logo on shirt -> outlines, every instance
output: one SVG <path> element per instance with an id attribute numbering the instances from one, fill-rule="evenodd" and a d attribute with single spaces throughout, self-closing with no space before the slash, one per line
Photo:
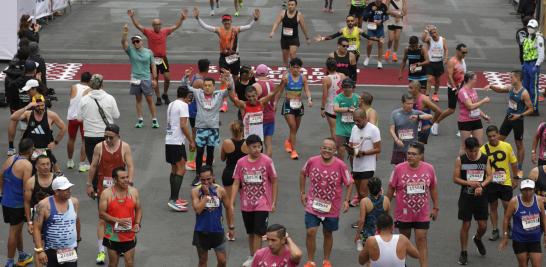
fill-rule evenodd
<path id="1" fill-rule="evenodd" d="M 32 134 L 41 135 L 45 135 L 45 133 L 42 127 L 40 126 L 42 125 L 38 125 L 38 127 L 34 128 L 35 129 L 31 131 Z"/>

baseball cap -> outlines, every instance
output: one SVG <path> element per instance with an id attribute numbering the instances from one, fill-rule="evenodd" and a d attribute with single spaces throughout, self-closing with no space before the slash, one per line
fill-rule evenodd
<path id="1" fill-rule="evenodd" d="M 26 82 L 25 86 L 20 89 L 19 92 L 24 92 L 28 91 L 32 88 L 40 87 L 38 81 L 34 79 L 31 79 Z"/>
<path id="2" fill-rule="evenodd" d="M 527 26 L 533 28 L 538 28 L 538 26 L 539 26 L 537 21 L 535 19 L 531 19 L 528 23 Z"/>
<path id="3" fill-rule="evenodd" d="M 525 179 L 520 182 L 520 189 L 531 188 L 529 189 L 534 189 L 535 187 L 535 182 L 533 180 L 529 179 Z"/>
<path id="4" fill-rule="evenodd" d="M 221 21 L 228 20 L 232 20 L 232 16 L 228 14 L 224 14 L 226 15 L 223 15 L 221 19 L 223 20 Z"/>
<path id="5" fill-rule="evenodd" d="M 39 63 L 36 62 L 31 60 L 26 60 L 24 64 L 25 71 L 29 71 L 34 70 L 39 66 Z"/>
<path id="6" fill-rule="evenodd" d="M 132 36 L 131 39 L 132 40 L 139 39 L 137 40 L 142 40 L 143 39 L 141 35 L 137 34 L 136 34 Z"/>
<path id="7" fill-rule="evenodd" d="M 353 88 L 354 86 L 354 82 L 353 80 L 349 78 L 345 78 L 342 82 L 342 86 L 340 87 L 345 88 Z"/>
<path id="8" fill-rule="evenodd" d="M 268 74 L 269 70 L 268 66 L 264 64 L 261 64 L 256 67 L 256 75 L 260 76 L 264 76 Z"/>
<path id="9" fill-rule="evenodd" d="M 70 182 L 67 177 L 63 176 L 59 176 L 54 179 L 52 183 L 52 189 L 55 190 L 65 190 L 73 186 L 75 184 L 70 183 Z"/>

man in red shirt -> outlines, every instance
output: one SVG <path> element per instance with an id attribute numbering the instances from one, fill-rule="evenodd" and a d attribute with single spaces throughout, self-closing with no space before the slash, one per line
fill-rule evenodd
<path id="1" fill-rule="evenodd" d="M 159 75 L 157 75 L 156 85 L 154 89 L 157 97 L 156 105 L 161 105 L 162 103 L 161 99 L 162 97 L 167 106 L 170 102 L 168 96 L 168 90 L 170 83 L 169 63 L 166 54 L 167 42 L 167 38 L 169 35 L 180 27 L 187 16 L 187 8 L 180 11 L 180 17 L 174 25 L 166 28 L 161 28 L 161 20 L 158 18 L 152 20 L 152 28 L 145 28 L 140 24 L 135 17 L 135 12 L 132 10 L 128 10 L 127 13 L 136 28 L 146 36 L 148 41 L 148 47 L 153 53 L 156 66 L 159 73 L 163 74 L 164 80 L 164 91 L 161 98 L 159 96 L 159 82 L 158 84 Z"/>

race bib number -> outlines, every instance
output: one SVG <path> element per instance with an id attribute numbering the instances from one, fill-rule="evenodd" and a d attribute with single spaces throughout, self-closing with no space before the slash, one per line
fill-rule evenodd
<path id="1" fill-rule="evenodd" d="M 370 30 L 377 30 L 377 24 L 373 23 L 368 23 L 367 25 L 367 29 Z"/>
<path id="2" fill-rule="evenodd" d="M 341 121 L 344 123 L 352 123 L 354 122 L 353 117 L 353 113 L 347 112 L 343 113 L 342 112 Z"/>
<path id="3" fill-rule="evenodd" d="M 293 36 L 293 28 L 285 27 L 284 26 L 282 32 L 284 36 Z"/>
<path id="4" fill-rule="evenodd" d="M 154 57 L 154 61 L 155 65 L 159 65 L 163 64 L 163 58 L 159 57 Z"/>
<path id="5" fill-rule="evenodd" d="M 431 51 L 431 57 L 437 59 L 442 59 L 443 57 L 443 50 L 439 48 L 433 48 Z"/>
<path id="6" fill-rule="evenodd" d="M 31 157 L 32 160 L 36 160 L 37 157 L 41 155 L 47 155 L 46 150 L 47 149 L 34 149 L 34 150 Z"/>
<path id="7" fill-rule="evenodd" d="M 400 129 L 398 132 L 399 138 L 402 140 L 410 140 L 414 139 L 414 136 L 413 129 Z"/>
<path id="8" fill-rule="evenodd" d="M 114 226 L 114 231 L 117 232 L 127 232 L 132 230 L 132 219 L 130 218 L 125 218 L 123 219 L 128 219 L 130 220 L 128 225 L 124 226 L 116 222 Z"/>
<path id="9" fill-rule="evenodd" d="M 217 196 L 213 196 L 208 198 L 206 203 L 205 206 L 207 208 L 218 208 L 220 205 L 220 200 Z"/>
<path id="10" fill-rule="evenodd" d="M 528 231 L 533 230 L 539 227 L 540 225 L 540 219 L 539 214 L 530 214 L 532 215 L 528 215 L 522 216 L 522 225 L 524 230 Z"/>
<path id="11" fill-rule="evenodd" d="M 470 181 L 474 181 L 479 182 L 483 181 L 484 174 L 484 170 L 467 170 L 466 175 L 467 180 Z"/>
<path id="12" fill-rule="evenodd" d="M 348 46 L 347 50 L 350 51 L 356 51 L 357 50 L 357 46 L 354 44 L 352 44 Z"/>
<path id="13" fill-rule="evenodd" d="M 297 98 L 293 99 L 290 99 L 289 102 L 290 108 L 295 109 L 299 109 L 303 106 L 302 105 L 301 99 Z"/>
<path id="14" fill-rule="evenodd" d="M 493 174 L 493 182 L 496 183 L 503 184 L 506 180 L 506 173 L 503 171 L 495 171 Z"/>
<path id="15" fill-rule="evenodd" d="M 114 185 L 114 181 L 112 177 L 105 177 L 107 176 L 103 177 L 103 188 L 109 188 L 113 186 Z"/>
<path id="16" fill-rule="evenodd" d="M 69 248 L 65 249 L 61 249 L 57 250 L 57 260 L 59 264 L 62 264 L 68 262 L 76 262 L 77 260 L 78 259 L 76 250 L 73 248 Z"/>
<path id="17" fill-rule="evenodd" d="M 423 182 L 418 182 L 414 183 L 408 183 L 406 186 L 406 192 L 411 195 L 414 194 L 424 194 L 425 192 L 425 183 Z"/>
<path id="18" fill-rule="evenodd" d="M 508 101 L 508 107 L 513 110 L 517 110 L 517 104 L 514 100 L 510 99 Z"/>
<path id="19" fill-rule="evenodd" d="M 142 80 L 136 79 L 131 79 L 130 82 L 131 85 L 140 85 L 141 81 Z"/>
<path id="20" fill-rule="evenodd" d="M 237 54 L 232 54 L 232 55 L 225 57 L 225 59 L 226 63 L 231 65 L 232 64 L 238 60 L 239 59 L 239 55 Z"/>
<path id="21" fill-rule="evenodd" d="M 203 101 L 203 107 L 206 109 L 212 109 L 213 105 L 213 99 L 211 98 L 205 98 Z"/>
<path id="22" fill-rule="evenodd" d="M 479 118 L 480 116 L 480 112 L 481 112 L 479 108 L 475 109 L 470 111 L 470 117 L 473 118 Z"/>
<path id="23" fill-rule="evenodd" d="M 262 174 L 260 173 L 255 173 L 253 174 L 244 174 L 244 182 L 249 183 L 262 183 Z"/>
<path id="24" fill-rule="evenodd" d="M 312 203 L 312 209 L 318 212 L 326 213 L 330 212 L 331 208 L 331 202 L 319 199 L 314 199 Z"/>
<path id="25" fill-rule="evenodd" d="M 263 115 L 261 114 L 253 114 L 249 116 L 249 123 L 252 124 L 262 124 L 263 120 Z"/>

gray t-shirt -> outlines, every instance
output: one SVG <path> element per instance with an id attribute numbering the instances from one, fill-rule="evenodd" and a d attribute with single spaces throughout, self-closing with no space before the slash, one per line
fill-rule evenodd
<path id="1" fill-rule="evenodd" d="M 419 120 L 410 120 L 410 115 L 424 115 L 425 113 L 421 111 L 413 109 L 409 112 L 406 112 L 401 108 L 394 110 L 391 114 L 391 125 L 395 125 L 395 132 L 400 140 L 401 139 L 404 144 L 403 148 L 399 147 L 395 142 L 393 145 L 393 152 L 407 152 L 408 147 L 410 143 L 418 141 L 418 132 Z"/>
<path id="2" fill-rule="evenodd" d="M 197 105 L 197 113 L 195 123 L 195 128 L 212 128 L 219 129 L 219 118 L 220 110 L 222 106 L 224 98 L 228 96 L 228 90 L 215 90 L 211 96 L 205 96 L 204 91 L 201 89 L 194 88 L 190 86 L 187 87 L 192 91 Z M 188 84 L 188 80 L 182 80 L 182 87 Z"/>

